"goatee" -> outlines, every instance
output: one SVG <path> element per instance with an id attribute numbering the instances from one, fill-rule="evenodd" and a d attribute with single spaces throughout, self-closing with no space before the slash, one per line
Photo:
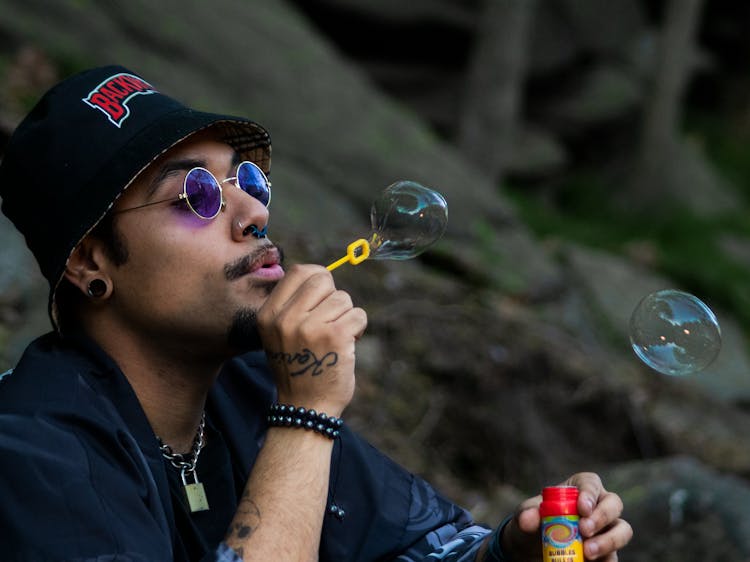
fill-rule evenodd
<path id="1" fill-rule="evenodd" d="M 255 308 L 241 308 L 235 313 L 228 331 L 228 345 L 239 352 L 256 351 L 262 349 L 262 344 L 257 325 L 257 312 Z M 225 267 L 225 277 L 230 281 L 238 279 L 246 274 L 250 264 L 259 259 L 273 246 L 268 243 L 258 248 L 254 252 L 239 259 Z M 265 291 L 266 296 L 270 295 L 279 281 L 258 281 L 255 286 Z M 279 263 L 284 264 L 283 250 L 279 247 L 275 246 L 279 254 Z"/>
<path id="2" fill-rule="evenodd" d="M 238 310 L 234 315 L 228 331 L 228 344 L 231 348 L 241 352 L 262 350 L 262 342 L 259 334 L 257 322 L 257 312 L 255 308 L 246 307 Z M 265 290 L 268 296 L 273 291 L 278 281 L 264 283 L 260 286 Z"/>
<path id="3" fill-rule="evenodd" d="M 254 351 L 262 349 L 262 344 L 258 330 L 256 310 L 250 308 L 244 308 L 237 311 L 234 316 L 228 332 L 228 343 L 231 348 L 241 352 Z"/>

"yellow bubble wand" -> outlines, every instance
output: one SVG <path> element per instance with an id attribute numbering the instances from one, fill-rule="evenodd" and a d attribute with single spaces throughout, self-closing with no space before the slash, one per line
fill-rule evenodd
<path id="1" fill-rule="evenodd" d="M 412 181 L 399 181 L 389 186 L 377 200 L 373 202 L 370 214 L 372 230 L 369 240 L 361 237 L 348 245 L 346 255 L 328 265 L 327 269 L 331 271 L 346 263 L 357 265 L 369 258 L 405 260 L 417 256 L 442 237 L 447 226 L 448 212 L 447 203 L 444 197 L 436 191 Z"/>
<path id="2" fill-rule="evenodd" d="M 364 239 L 359 239 L 347 245 L 347 251 L 346 255 L 325 267 L 330 271 L 332 271 L 345 263 L 349 263 L 353 265 L 357 265 L 369 257 L 370 253 L 370 246 L 368 241 Z"/>

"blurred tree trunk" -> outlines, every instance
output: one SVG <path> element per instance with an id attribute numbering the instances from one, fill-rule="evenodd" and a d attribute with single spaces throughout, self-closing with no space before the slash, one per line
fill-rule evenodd
<path id="1" fill-rule="evenodd" d="M 520 120 L 522 90 L 527 68 L 527 58 L 530 47 L 529 34 L 536 0 L 486 0 L 466 81 L 464 99 L 460 114 L 458 144 L 463 153 L 494 181 L 501 181 L 505 166 L 512 154 L 512 147 L 517 125 Z"/>
<path id="2" fill-rule="evenodd" d="M 679 130 L 683 95 L 693 70 L 695 32 L 698 26 L 704 0 L 668 0 L 659 47 L 658 62 L 651 91 L 646 105 L 642 136 L 631 185 L 630 194 L 641 205 L 651 204 L 661 197 L 672 199 L 679 195 L 679 190 L 688 187 L 672 185 L 670 167 L 682 165 L 678 150 L 680 142 Z"/>

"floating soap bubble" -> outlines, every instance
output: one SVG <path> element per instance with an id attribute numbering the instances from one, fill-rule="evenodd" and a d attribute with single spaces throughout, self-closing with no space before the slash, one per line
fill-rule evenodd
<path id="1" fill-rule="evenodd" d="M 416 182 L 410 181 L 400 181 L 389 186 L 377 200 L 373 202 L 370 215 L 372 231 L 367 239 L 360 239 L 350 244 L 347 249 L 347 255 L 327 266 L 327 269 L 332 270 L 345 263 L 357 264 L 368 258 L 403 260 L 412 258 L 420 254 L 441 237 L 447 226 L 448 214 L 447 203 L 441 194 Z"/>
<path id="2" fill-rule="evenodd" d="M 657 371 L 667 375 L 682 376 L 697 372 L 707 367 L 718 355 L 721 345 L 721 337 L 720 328 L 716 317 L 709 307 L 693 295 L 680 291 L 668 289 L 655 292 L 642 299 L 635 309 L 630 320 L 630 339 L 632 347 L 637 356 L 647 365 Z"/>

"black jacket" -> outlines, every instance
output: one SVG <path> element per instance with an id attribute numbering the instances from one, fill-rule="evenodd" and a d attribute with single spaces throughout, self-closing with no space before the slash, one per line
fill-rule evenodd
<path id="1" fill-rule="evenodd" d="M 114 362 L 91 341 L 80 337 L 62 339 L 51 333 L 31 343 L 16 368 L 0 380 L 0 555 L 4 561 L 81 560 L 151 562 L 214 560 L 267 429 L 266 414 L 276 391 L 262 353 L 248 354 L 227 363 L 210 394 L 206 411 L 208 444 L 201 456 L 197 472 L 206 489 L 211 510 L 189 515 L 181 498 L 178 471 L 163 460 L 156 438 L 129 383 Z M 328 501 L 345 511 L 343 519 L 329 513 L 325 517 L 320 550 L 320 561 L 366 561 L 391 559 L 408 550 L 407 560 L 418 559 L 418 550 L 438 547 L 435 537 L 457 532 L 472 524 L 467 512 L 444 499 L 422 480 L 409 473 L 345 428 L 333 451 Z"/>

